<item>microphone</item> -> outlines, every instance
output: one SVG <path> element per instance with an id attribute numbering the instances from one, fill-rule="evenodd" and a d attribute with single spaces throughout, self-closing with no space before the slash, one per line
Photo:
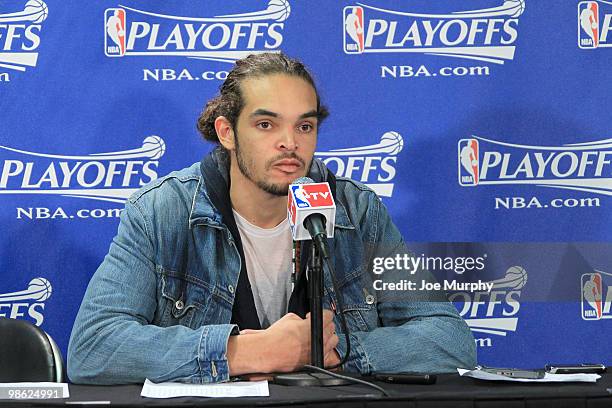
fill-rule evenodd
<path id="1" fill-rule="evenodd" d="M 337 295 L 338 308 L 342 330 L 345 336 L 346 344 L 346 351 L 344 357 L 333 368 L 341 367 L 349 358 L 351 346 L 349 331 L 345 316 L 342 295 L 335 277 L 334 265 L 330 258 L 327 238 L 334 238 L 336 207 L 330 187 L 327 182 L 315 183 L 311 178 L 302 177 L 297 179 L 289 186 L 288 199 L 288 215 L 292 236 L 295 241 L 312 239 L 314 243 L 311 248 L 311 256 L 309 260 L 309 267 L 312 272 L 309 279 L 310 306 L 311 312 L 311 361 L 314 366 L 322 368 L 324 363 L 323 348 L 322 319 L 323 273 L 323 264 L 327 265 L 334 290 Z M 319 377 L 316 384 L 320 386 L 322 381 L 331 386 L 333 384 Z"/>
<path id="2" fill-rule="evenodd" d="M 288 202 L 288 216 L 292 234 L 292 238 L 296 241 L 312 239 L 319 244 L 323 256 L 328 259 L 327 243 L 325 238 L 333 238 L 334 234 L 334 230 L 336 206 L 328 182 L 316 183 L 310 178 L 306 177 L 301 177 L 293 182 L 289 187 Z"/>

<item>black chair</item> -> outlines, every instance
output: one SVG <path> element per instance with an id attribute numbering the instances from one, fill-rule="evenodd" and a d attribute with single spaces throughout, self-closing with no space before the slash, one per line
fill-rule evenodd
<path id="1" fill-rule="evenodd" d="M 64 374 L 64 367 L 61 353 L 52 338 L 42 329 L 26 321 L 7 318 L 0 318 L 0 382 L 63 382 Z"/>

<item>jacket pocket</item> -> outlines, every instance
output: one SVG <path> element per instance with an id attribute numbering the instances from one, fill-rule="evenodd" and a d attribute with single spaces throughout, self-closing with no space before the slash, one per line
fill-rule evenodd
<path id="1" fill-rule="evenodd" d="M 158 306 L 155 314 L 157 322 L 160 326 L 165 327 L 176 325 L 183 325 L 194 329 L 199 327 L 205 323 L 210 300 L 212 298 L 210 290 L 203 284 L 190 277 L 167 269 L 159 266 L 157 267 L 158 277 Z"/>
<path id="2" fill-rule="evenodd" d="M 344 282 L 339 285 L 339 290 L 342 295 L 343 305 L 343 313 L 346 318 L 348 327 L 350 331 L 370 331 L 380 326 L 378 317 L 377 300 L 375 292 L 371 288 L 371 281 L 362 268 L 357 268 Z M 329 287 L 326 295 L 329 299 L 329 292 L 333 293 Z M 338 328 L 339 320 L 337 316 L 336 321 Z"/>
<path id="3" fill-rule="evenodd" d="M 345 305 L 344 310 L 344 314 L 346 318 L 348 327 L 350 331 L 370 331 L 378 327 L 378 315 L 376 305 L 359 304 L 357 305 Z"/>

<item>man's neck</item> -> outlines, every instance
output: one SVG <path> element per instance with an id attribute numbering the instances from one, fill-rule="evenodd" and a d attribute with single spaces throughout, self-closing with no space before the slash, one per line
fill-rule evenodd
<path id="1" fill-rule="evenodd" d="M 244 218 L 252 224 L 262 228 L 273 228 L 282 222 L 287 216 L 287 197 L 274 195 L 264 191 L 242 174 L 236 166 L 230 165 L 230 190 L 229 192 L 233 209 L 239 213 Z"/>

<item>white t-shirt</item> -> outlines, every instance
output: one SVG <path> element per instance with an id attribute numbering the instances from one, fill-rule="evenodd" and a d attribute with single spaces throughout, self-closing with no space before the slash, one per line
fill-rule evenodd
<path id="1" fill-rule="evenodd" d="M 292 241 L 289 223 L 286 219 L 274 228 L 268 229 L 261 228 L 250 223 L 233 209 L 234 216 L 241 238 L 246 264 L 249 279 L 258 317 L 262 328 L 266 328 L 286 314 L 292 289 L 291 283 Z"/>

